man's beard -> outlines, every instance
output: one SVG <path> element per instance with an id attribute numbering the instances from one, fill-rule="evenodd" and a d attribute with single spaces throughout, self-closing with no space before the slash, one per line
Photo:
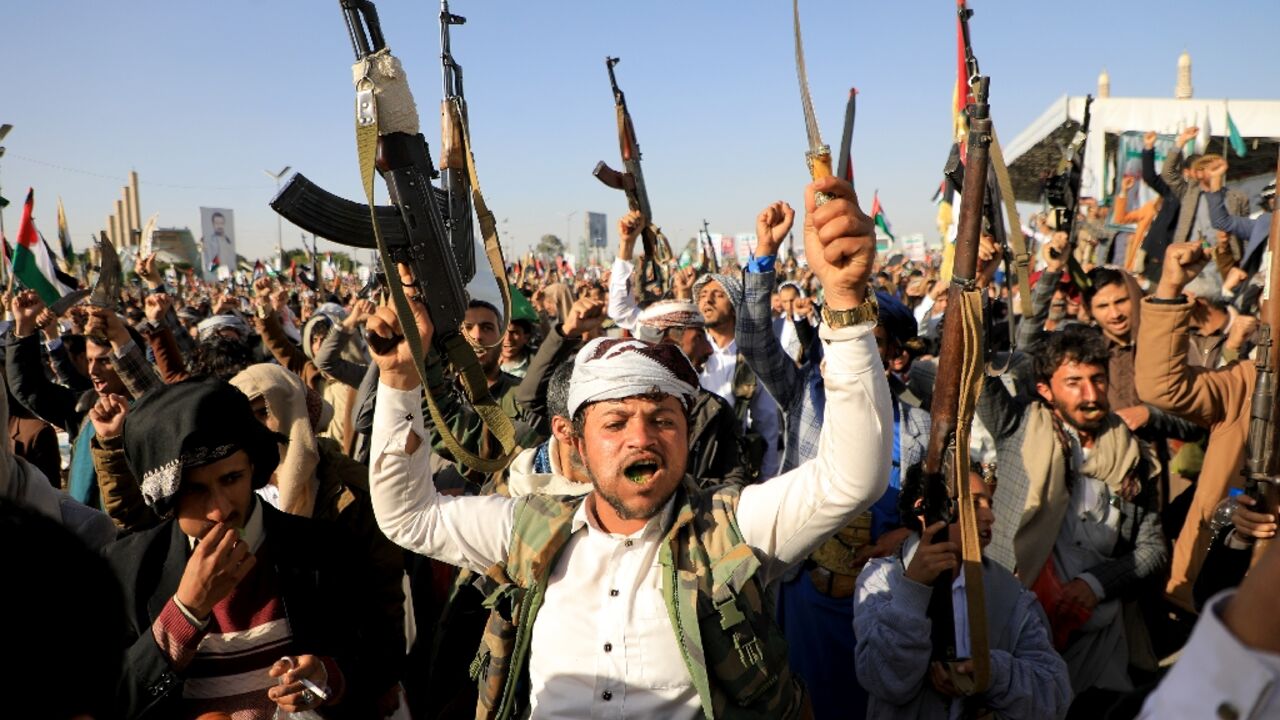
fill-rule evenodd
<path id="1" fill-rule="evenodd" d="M 1068 424 L 1078 430 L 1082 430 L 1091 433 L 1095 432 L 1101 429 L 1105 426 L 1107 416 L 1109 411 L 1107 407 L 1097 404 L 1090 405 L 1088 408 L 1101 410 L 1103 412 L 1096 421 L 1082 421 L 1078 422 L 1076 418 L 1076 413 L 1069 413 L 1061 404 L 1055 403 L 1058 415 Z M 1080 412 L 1086 411 L 1086 407 L 1082 406 L 1076 409 Z"/>
<path id="2" fill-rule="evenodd" d="M 584 465 L 583 470 L 592 483 L 595 493 L 610 506 L 621 520 L 649 520 L 658 514 L 665 503 L 666 499 L 650 508 L 638 510 L 627 507 L 622 498 L 605 490 L 592 471 Z"/>

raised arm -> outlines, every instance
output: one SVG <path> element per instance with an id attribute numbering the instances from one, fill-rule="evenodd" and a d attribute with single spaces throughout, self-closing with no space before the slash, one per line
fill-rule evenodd
<path id="1" fill-rule="evenodd" d="M 1146 403 L 1205 427 L 1210 427 L 1239 414 L 1243 410 L 1226 401 L 1228 397 L 1244 397 L 1247 393 L 1247 374 L 1254 371 L 1248 363 L 1237 363 L 1215 370 L 1193 367 L 1187 364 L 1189 321 L 1192 307 L 1182 294 L 1182 288 L 1197 276 L 1208 258 L 1196 243 L 1178 243 L 1170 246 L 1166 252 L 1161 279 L 1154 295 L 1143 300 L 1135 367 L 1135 383 L 1140 398 Z"/>
<path id="2" fill-rule="evenodd" d="M 820 332 L 826 347 L 824 372 L 826 404 L 817 457 L 784 474 L 743 490 L 738 508 L 738 522 L 744 538 L 763 557 L 773 560 L 765 574 L 768 578 L 808 555 L 815 547 L 878 499 L 886 487 L 892 451 L 892 413 L 888 387 L 870 322 L 836 328 L 824 324 Z M 823 283 L 828 304 L 834 311 L 860 307 L 870 291 L 867 284 L 874 255 L 874 225 L 858 207 L 852 188 L 843 181 L 829 178 L 811 184 L 806 193 L 805 245 L 810 264 Z M 818 209 L 813 203 L 814 189 L 836 196 Z"/>
<path id="3" fill-rule="evenodd" d="M 1154 144 L 1156 138 L 1155 133 L 1149 131 L 1144 137 L 1144 150 L 1142 154 L 1142 178 L 1145 183 L 1168 201 L 1177 197 L 1167 182 L 1156 172 Z"/>
<path id="4" fill-rule="evenodd" d="M 313 363 L 324 374 L 354 388 L 358 387 L 368 368 L 368 364 L 350 361 L 342 357 L 342 352 L 367 316 L 373 312 L 372 304 L 362 300 L 358 303 L 369 303 L 368 311 L 354 310 L 343 323 L 335 324 L 323 341 L 314 356 Z"/>
<path id="5" fill-rule="evenodd" d="M 1209 208 L 1211 225 L 1216 229 L 1226 231 L 1246 241 L 1250 238 L 1258 221 L 1245 217 L 1236 216 L 1229 213 L 1226 204 L 1224 181 L 1227 165 L 1225 161 L 1220 161 L 1208 168 L 1208 172 L 1210 191 L 1204 193 Z"/>
<path id="6" fill-rule="evenodd" d="M 5 359 L 7 379 L 14 396 L 23 406 L 42 419 L 74 435 L 78 432 L 77 393 L 64 386 L 51 382 L 46 375 L 40 351 L 40 340 L 35 325 L 35 319 L 45 307 L 33 291 L 24 291 L 14 298 L 12 305 L 15 318 L 14 334 L 17 339 L 8 346 Z"/>
<path id="7" fill-rule="evenodd" d="M 387 538 L 408 550 L 481 573 L 506 558 L 517 500 L 495 495 L 479 496 L 445 496 L 436 492 L 429 470 L 431 452 L 423 422 L 422 388 L 406 343 L 389 344 L 401 331 L 393 310 L 380 308 L 367 324 L 371 348 L 380 371 L 371 443 L 370 488 L 372 502 L 378 525 Z M 423 342 L 429 342 L 434 330 L 423 306 L 413 299 L 412 306 Z"/>
<path id="8" fill-rule="evenodd" d="M 735 333 L 738 347 L 748 365 L 768 392 L 783 409 L 790 408 L 803 390 L 805 371 L 789 358 L 772 330 L 771 298 L 776 278 L 774 267 L 778 248 L 793 224 L 794 212 L 787 204 L 779 202 L 771 205 L 763 211 L 757 219 L 757 246 L 744 274 L 744 303 L 738 310 Z"/>
<path id="9" fill-rule="evenodd" d="M 618 255 L 613 264 L 609 282 L 607 312 L 617 325 L 625 330 L 632 330 L 640 313 L 630 281 L 634 272 L 634 251 L 635 243 L 643 227 L 644 218 L 636 211 L 631 211 L 619 221 L 620 246 Z"/>

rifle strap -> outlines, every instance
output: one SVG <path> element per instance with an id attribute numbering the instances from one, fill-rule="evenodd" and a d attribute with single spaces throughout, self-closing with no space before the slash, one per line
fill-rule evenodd
<path id="1" fill-rule="evenodd" d="M 425 354 L 421 338 L 395 263 L 380 229 L 374 202 L 374 177 L 379 128 L 377 101 L 380 90 L 373 76 L 378 73 L 372 55 L 356 65 L 357 106 L 356 111 L 356 140 L 362 183 L 370 213 L 376 243 L 404 338 L 409 347 L 424 388 L 429 414 L 442 441 L 455 460 L 479 472 L 490 473 L 504 469 L 521 448 L 515 445 L 513 424 L 490 394 L 487 382 L 477 356 L 468 343 L 453 327 L 448 329 L 450 337 L 445 341 L 445 353 L 449 362 L 458 370 L 472 406 L 499 441 L 503 449 L 503 456 L 493 459 L 482 458 L 466 450 L 454 435 L 438 406 L 427 382 Z M 503 295 L 509 306 L 509 287 Z M 385 48 L 380 53 L 391 54 Z M 398 81 L 404 82 L 402 72 Z"/>
<path id="2" fill-rule="evenodd" d="M 975 508 L 969 484 L 970 454 L 970 434 L 978 397 L 982 389 L 984 351 L 983 292 L 977 288 L 963 291 L 960 316 L 964 338 L 964 351 L 959 390 L 953 458 L 949 469 L 956 494 L 961 536 L 961 547 L 968 621 L 970 657 L 973 665 L 973 678 L 952 673 L 952 678 L 968 687 L 956 686 L 971 695 L 983 692 L 990 686 L 990 656 L 981 549 L 978 534 Z"/>
<path id="3" fill-rule="evenodd" d="M 1020 302 L 1023 318 L 1029 318 L 1033 315 L 1032 297 L 1029 277 L 1031 258 L 1016 207 L 1016 200 L 1011 180 L 995 130 L 993 125 L 991 132 L 991 142 L 989 148 L 989 163 L 994 170 L 1004 207 L 1008 229 L 1007 236 L 1013 247 L 1013 263 L 1020 296 Z"/>

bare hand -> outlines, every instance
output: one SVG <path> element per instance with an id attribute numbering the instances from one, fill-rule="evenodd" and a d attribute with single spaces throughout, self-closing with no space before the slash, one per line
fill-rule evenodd
<path id="1" fill-rule="evenodd" d="M 1208 256 L 1197 242 L 1173 243 L 1167 248 L 1161 276 L 1155 295 L 1163 299 L 1172 299 L 1181 294 L 1183 288 L 1198 276 L 1209 260 Z"/>
<path id="2" fill-rule="evenodd" d="M 959 544 L 950 541 L 937 543 L 932 542 L 933 537 L 946 527 L 946 522 L 939 521 L 924 529 L 919 543 L 905 574 L 907 578 L 926 586 L 931 585 L 943 572 L 952 571 L 958 566 Z"/>
<path id="3" fill-rule="evenodd" d="M 1046 265 L 1046 272 L 1061 272 L 1067 264 L 1067 248 L 1069 237 L 1067 233 L 1062 231 L 1054 231 L 1042 252 Z"/>
<path id="4" fill-rule="evenodd" d="M 51 340 L 59 336 L 59 329 L 57 321 L 57 317 L 50 309 L 46 308 L 39 315 L 36 320 L 36 327 L 42 331 L 47 340 Z"/>
<path id="5" fill-rule="evenodd" d="M 19 293 L 11 302 L 10 307 L 15 319 L 15 327 L 14 332 L 17 337 L 24 337 L 31 334 L 35 331 L 38 318 L 46 308 L 45 303 L 34 291 L 28 290 Z"/>
<path id="6" fill-rule="evenodd" d="M 113 311 L 107 308 L 92 306 L 88 306 L 86 310 L 88 317 L 85 329 L 85 335 L 107 338 L 117 349 L 127 344 L 131 338 L 121 318 Z"/>
<path id="7" fill-rule="evenodd" d="M 1130 431 L 1136 431 L 1146 425 L 1150 418 L 1150 409 L 1144 404 L 1140 404 L 1134 406 L 1113 411 L 1124 421 Z"/>
<path id="8" fill-rule="evenodd" d="M 1122 178 L 1121 185 L 1122 191 L 1127 193 L 1134 187 L 1135 183 L 1135 177 L 1126 175 Z"/>
<path id="9" fill-rule="evenodd" d="M 1143 134 L 1144 149 L 1153 149 L 1158 137 L 1157 133 L 1153 131 L 1149 131 Z"/>
<path id="10" fill-rule="evenodd" d="M 1255 499 L 1245 494 L 1236 495 L 1237 504 L 1233 512 L 1232 521 L 1236 532 L 1247 538 L 1266 539 L 1275 537 L 1277 529 L 1277 519 L 1274 514 L 1262 513 L 1254 510 L 1257 503 Z"/>
<path id="11" fill-rule="evenodd" d="M 672 287 L 673 295 L 676 299 L 687 300 L 692 300 L 692 289 L 697 277 L 697 271 L 693 266 L 676 270 L 672 277 Z"/>
<path id="12" fill-rule="evenodd" d="M 1075 578 L 1063 586 L 1063 592 L 1060 602 L 1079 607 L 1092 611 L 1098 604 L 1099 600 L 1088 583 L 1080 578 Z"/>
<path id="13" fill-rule="evenodd" d="M 282 683 L 269 689 L 268 696 L 283 711 L 289 713 L 298 713 L 319 707 L 327 701 L 317 697 L 309 704 L 303 702 L 303 693 L 308 688 L 300 681 L 305 678 L 318 687 L 325 688 L 328 684 L 327 672 L 322 661 L 314 655 L 302 655 L 295 658 L 278 661 L 267 672 L 271 678 L 282 678 Z"/>
<path id="14" fill-rule="evenodd" d="M 403 338 L 401 323 L 393 306 L 388 304 L 381 307 L 366 321 L 366 336 L 370 351 L 380 370 L 380 382 L 396 389 L 411 390 L 419 387 L 421 383 L 410 348 Z M 433 339 L 434 327 L 425 306 L 417 297 L 417 288 L 412 286 L 412 275 L 404 264 L 397 264 L 401 279 L 424 348 L 428 347 Z"/>
<path id="15" fill-rule="evenodd" d="M 200 539 L 188 560 L 175 596 L 200 621 L 209 616 L 213 606 L 226 597 L 255 564 L 256 560 L 249 552 L 247 543 L 240 539 L 240 531 L 224 523 L 217 523 Z"/>
<path id="16" fill-rule="evenodd" d="M 136 273 L 148 283 L 149 287 L 154 288 L 159 287 L 163 282 L 156 259 L 156 253 L 153 252 L 146 256 L 139 259 L 135 269 Z"/>
<path id="17" fill-rule="evenodd" d="M 639 211 L 631 210 L 619 220 L 620 249 L 619 258 L 629 261 L 633 258 L 635 243 L 645 225 L 645 219 Z"/>
<path id="18" fill-rule="evenodd" d="M 956 687 L 952 678 L 952 673 L 944 663 L 933 660 L 930 664 L 930 680 L 933 687 L 940 694 L 955 698 L 964 697 L 965 693 Z M 972 676 L 974 672 L 972 660 L 966 660 L 955 665 L 954 673 Z"/>
<path id="19" fill-rule="evenodd" d="M 1183 129 L 1177 136 L 1175 141 L 1176 147 L 1180 148 L 1199 134 L 1199 127 L 1194 126 Z"/>
<path id="20" fill-rule="evenodd" d="M 599 330 L 605 319 L 605 303 L 585 296 L 575 301 L 561 324 L 561 332 L 566 337 L 579 337 Z"/>
<path id="21" fill-rule="evenodd" d="M 103 394 L 89 411 L 89 418 L 92 423 L 97 436 L 104 439 L 117 437 L 122 433 L 124 421 L 128 408 L 128 402 L 123 396 L 112 394 Z"/>
<path id="22" fill-rule="evenodd" d="M 1259 325 L 1259 321 L 1257 317 L 1245 315 L 1238 315 L 1232 323 L 1224 344 L 1227 348 L 1238 351 L 1248 342 L 1252 339 Z"/>
<path id="23" fill-rule="evenodd" d="M 806 214 L 804 224 L 805 250 L 809 265 L 822 283 L 828 305 L 835 310 L 851 309 L 861 304 L 865 299 L 876 252 L 874 226 L 870 218 L 860 209 L 855 192 L 849 183 L 834 177 L 827 177 L 809 184 L 805 190 Z M 820 207 L 816 206 L 815 193 L 827 193 L 830 199 Z"/>
<path id="24" fill-rule="evenodd" d="M 789 204 L 782 201 L 777 201 L 765 208 L 758 216 L 756 222 L 757 245 L 754 252 L 757 257 L 766 256 L 775 256 L 779 248 L 792 228 L 795 213 Z"/>
<path id="25" fill-rule="evenodd" d="M 264 301 L 270 298 L 272 287 L 272 282 L 270 278 L 266 277 L 257 278 L 253 283 L 253 287 L 255 296 L 260 301 Z"/>
<path id="26" fill-rule="evenodd" d="M 344 325 L 349 329 L 353 329 L 365 323 L 366 320 L 376 312 L 377 307 L 373 302 L 363 299 L 358 299 L 353 304 L 347 317 L 344 321 Z"/>
<path id="27" fill-rule="evenodd" d="M 144 312 L 147 319 L 153 323 L 160 324 L 166 316 L 172 304 L 170 297 L 164 293 L 153 293 L 146 298 L 144 302 Z"/>
<path id="28" fill-rule="evenodd" d="M 812 298 L 806 297 L 797 297 L 794 301 L 791 309 L 793 314 L 793 318 L 797 316 L 804 318 L 811 318 L 815 312 L 815 309 Z"/>

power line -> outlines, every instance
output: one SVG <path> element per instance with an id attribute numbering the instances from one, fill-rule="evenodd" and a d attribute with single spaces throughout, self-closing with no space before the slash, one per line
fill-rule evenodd
<path id="1" fill-rule="evenodd" d="M 104 174 L 82 169 L 65 166 L 10 152 L 6 157 L 23 161 L 57 170 L 93 177 L 110 180 L 121 183 L 127 183 L 127 178 L 119 176 Z M 214 186 L 194 185 L 167 183 L 147 180 L 145 184 L 149 186 L 177 189 L 200 190 L 271 190 L 272 186 L 264 184 L 259 184 L 232 186 Z"/>

